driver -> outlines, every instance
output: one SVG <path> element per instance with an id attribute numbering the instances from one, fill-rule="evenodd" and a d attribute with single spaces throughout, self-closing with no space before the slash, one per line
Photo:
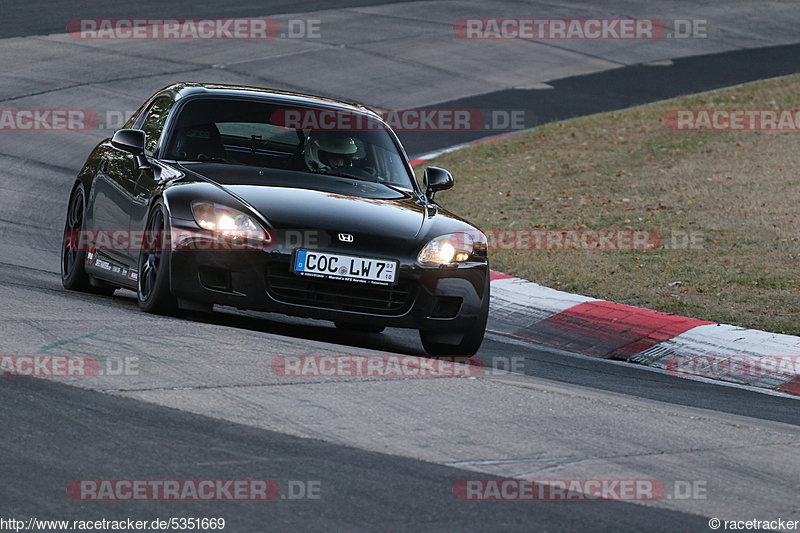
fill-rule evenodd
<path id="1" fill-rule="evenodd" d="M 355 140 L 351 137 L 323 131 L 311 131 L 306 140 L 304 154 L 306 164 L 310 170 L 320 172 L 348 167 L 352 167 L 358 149 Z"/>

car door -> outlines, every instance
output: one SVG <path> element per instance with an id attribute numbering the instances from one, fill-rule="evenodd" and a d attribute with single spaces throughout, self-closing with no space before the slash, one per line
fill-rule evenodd
<path id="1" fill-rule="evenodd" d="M 151 199 L 154 191 L 159 185 L 160 169 L 152 164 L 141 170 L 134 185 L 132 200 L 129 211 L 129 227 L 136 231 L 144 229 Z M 139 128 L 146 133 L 145 150 L 146 157 L 151 160 L 158 157 L 157 152 L 160 140 L 164 131 L 164 127 L 174 104 L 172 98 L 164 96 L 156 99 L 148 109 Z"/>
<path id="2" fill-rule="evenodd" d="M 104 149 L 92 190 L 92 228 L 98 232 L 97 241 L 104 254 L 112 259 L 129 264 L 130 251 L 126 245 L 127 239 L 116 239 L 112 241 L 111 236 L 129 230 L 130 208 L 136 194 L 136 185 L 141 172 L 135 157 L 130 153 L 115 147 L 108 143 Z"/>

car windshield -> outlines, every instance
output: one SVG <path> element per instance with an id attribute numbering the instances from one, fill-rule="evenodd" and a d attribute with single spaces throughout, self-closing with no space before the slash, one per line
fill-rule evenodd
<path id="1" fill-rule="evenodd" d="M 383 124 L 366 113 L 332 108 L 299 107 L 294 105 L 241 99 L 198 98 L 187 102 L 180 110 L 162 157 L 187 162 L 205 162 L 268 168 L 319 174 L 321 179 L 333 176 L 412 189 L 412 180 L 396 143 Z"/>

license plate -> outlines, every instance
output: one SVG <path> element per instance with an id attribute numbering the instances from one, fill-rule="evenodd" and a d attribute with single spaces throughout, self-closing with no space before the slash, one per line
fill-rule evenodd
<path id="1" fill-rule="evenodd" d="M 395 284 L 397 279 L 398 261 L 382 259 L 376 259 L 314 251 L 298 250 L 293 265 L 293 271 L 298 274 L 308 276 L 386 285 Z"/>

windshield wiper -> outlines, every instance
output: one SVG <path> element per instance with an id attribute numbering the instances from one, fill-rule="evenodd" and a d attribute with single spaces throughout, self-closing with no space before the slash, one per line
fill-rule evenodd
<path id="1" fill-rule="evenodd" d="M 228 160 L 221 157 L 214 156 L 212 157 L 208 157 L 204 159 L 184 160 L 182 161 L 186 162 L 209 163 L 237 164 L 239 164 Z"/>
<path id="2" fill-rule="evenodd" d="M 337 177 L 343 177 L 345 178 L 377 184 L 378 182 L 373 180 L 341 172 L 337 172 L 325 171 L 318 170 L 316 171 L 310 171 L 315 174 L 326 175 Z"/>

